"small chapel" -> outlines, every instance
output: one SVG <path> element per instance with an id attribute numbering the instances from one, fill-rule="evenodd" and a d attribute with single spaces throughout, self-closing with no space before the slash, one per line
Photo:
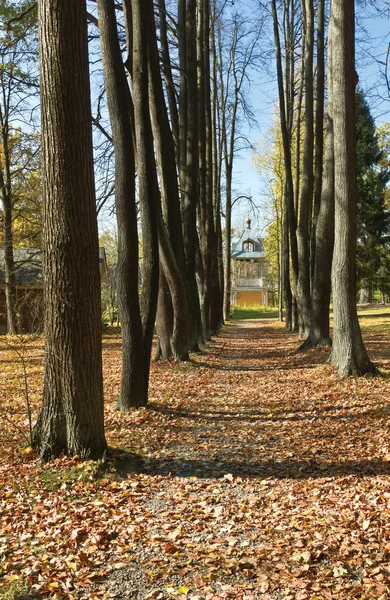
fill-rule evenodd
<path id="1" fill-rule="evenodd" d="M 233 240 L 231 257 L 232 263 L 232 296 L 231 301 L 232 305 L 241 307 L 254 305 L 269 306 L 274 306 L 276 298 L 275 290 L 268 280 L 267 276 L 268 272 L 268 266 L 265 253 L 263 249 L 263 240 L 257 236 L 251 228 L 251 219 L 246 219 L 246 226 L 239 240 Z"/>

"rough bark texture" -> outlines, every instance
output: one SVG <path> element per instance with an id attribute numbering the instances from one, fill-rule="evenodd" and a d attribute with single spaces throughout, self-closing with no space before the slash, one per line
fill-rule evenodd
<path id="1" fill-rule="evenodd" d="M 127 410 L 133 406 L 139 406 L 144 397 L 143 388 L 144 384 L 142 346 L 142 327 L 138 291 L 138 245 L 137 222 L 135 199 L 135 169 L 130 106 L 131 98 L 121 54 L 116 26 L 114 0 L 97 0 L 101 48 L 105 83 L 115 156 L 115 197 L 118 237 L 118 260 L 116 272 L 118 297 L 122 337 L 122 378 L 118 406 L 119 410 Z"/>
<path id="2" fill-rule="evenodd" d="M 208 250 L 207 222 L 208 218 L 207 175 L 207 151 L 206 128 L 206 84 L 205 80 L 207 76 L 205 72 L 205 53 L 204 42 L 206 26 L 205 25 L 205 16 L 207 0 L 197 0 L 198 7 L 197 14 L 197 86 L 198 108 L 197 130 L 198 152 L 198 227 L 203 268 L 197 271 L 198 278 L 202 279 L 198 286 L 200 298 L 204 339 L 208 340 L 211 336 L 210 329 L 209 317 L 210 301 L 211 303 L 209 282 L 210 272 L 210 258 Z"/>
<path id="3" fill-rule="evenodd" d="M 176 96 L 172 73 L 167 31 L 166 10 L 165 0 L 158 0 L 160 36 L 162 66 L 164 75 L 165 85 L 168 102 L 171 125 L 177 160 L 178 163 L 180 158 L 179 149 L 179 126 L 178 109 L 176 100 Z"/>
<path id="4" fill-rule="evenodd" d="M 299 264 L 298 270 L 297 293 L 299 312 L 299 337 L 307 337 L 310 331 L 311 308 L 310 303 L 310 228 L 313 187 L 313 60 L 314 38 L 314 9 L 312 0 L 305 0 L 304 5 L 305 49 L 305 121 L 302 178 L 302 185 L 299 209 L 299 223 L 297 231 L 298 260 Z"/>
<path id="5" fill-rule="evenodd" d="M 291 312 L 292 317 L 291 322 L 292 329 L 295 329 L 297 324 L 295 315 L 296 311 L 294 308 L 298 275 L 298 255 L 296 233 L 296 218 L 294 206 L 294 195 L 292 171 L 291 156 L 291 141 L 288 134 L 286 112 L 285 96 L 284 91 L 279 29 L 277 13 L 275 0 L 272 0 L 272 9 L 274 28 L 274 33 L 278 86 L 281 132 L 282 132 L 283 152 L 285 171 L 284 204 L 287 217 L 283 221 L 289 228 L 289 238 L 292 273 L 292 280 L 293 294 Z M 288 300 L 290 296 L 290 291 L 286 288 L 290 287 L 290 281 L 287 275 L 289 268 L 285 264 L 284 271 L 285 299 Z M 290 307 L 286 307 L 286 311 L 290 312 Z M 287 256 L 285 248 L 283 257 Z M 286 241 L 287 237 L 283 235 L 283 239 Z"/>
<path id="6" fill-rule="evenodd" d="M 0 187 L 3 210 L 4 257 L 5 269 L 5 288 L 7 323 L 7 334 L 15 334 L 18 330 L 17 322 L 16 299 L 16 284 L 13 245 L 12 189 L 11 178 L 11 170 L 9 146 L 9 121 L 7 115 L 7 106 L 3 106 L 0 102 L 0 123 L 1 127 L 2 159 L 0 167 Z"/>
<path id="7" fill-rule="evenodd" d="M 323 171 L 324 149 L 324 101 L 325 79 L 325 0 L 319 0 L 317 8 L 317 72 L 315 130 L 315 163 L 314 186 L 314 203 L 313 208 L 311 252 L 312 278 L 314 278 L 314 267 L 316 248 L 316 229 L 318 217 L 320 211 Z"/>
<path id="8" fill-rule="evenodd" d="M 211 90 L 210 80 L 211 76 L 210 63 L 210 28 L 211 24 L 210 15 L 210 0 L 206 0 L 204 12 L 203 43 L 205 95 L 205 142 L 206 208 L 206 226 L 205 230 L 207 243 L 207 263 L 208 267 L 207 276 L 207 281 L 209 300 L 208 318 L 210 334 L 213 335 L 218 332 L 220 325 L 220 304 L 221 300 L 219 283 L 218 268 L 218 242 L 216 233 L 214 213 L 213 178 L 214 180 L 213 161 L 213 138 L 212 115 Z"/>
<path id="9" fill-rule="evenodd" d="M 150 109 L 157 161 L 160 175 L 160 183 L 165 219 L 169 233 L 168 236 L 161 214 L 161 206 L 158 207 L 159 231 L 160 264 L 164 270 L 164 278 L 172 295 L 171 303 L 159 301 L 158 308 L 158 331 L 161 349 L 171 346 L 171 356 L 180 361 L 188 359 L 189 331 L 187 302 L 183 280 L 185 270 L 184 247 L 180 209 L 178 182 L 176 169 L 174 144 L 166 107 L 159 67 L 157 41 L 155 28 L 149 27 L 148 33 Z M 162 335 L 167 335 L 169 339 L 161 340 Z M 172 330 L 167 328 L 171 322 Z M 166 309 L 168 314 L 160 312 Z M 172 309 L 174 311 L 173 320 L 171 313 Z M 165 320 L 165 326 L 161 324 Z"/>
<path id="10" fill-rule="evenodd" d="M 170 360 L 173 354 L 171 346 L 171 337 L 173 329 L 173 310 L 170 292 L 164 273 L 162 266 L 160 261 L 159 285 L 158 296 L 157 317 L 156 322 L 158 339 L 157 340 L 157 346 L 154 360 L 166 362 Z"/>
<path id="11" fill-rule="evenodd" d="M 181 83 L 180 96 L 184 93 L 187 103 L 183 107 L 181 97 L 179 117 L 181 126 L 181 131 L 185 129 L 185 135 L 183 139 L 185 156 L 182 157 L 182 133 L 180 139 L 180 146 L 181 162 L 183 159 L 184 182 L 180 179 L 182 191 L 182 217 L 185 246 L 186 270 L 186 288 L 191 329 L 190 334 L 190 348 L 195 351 L 199 351 L 199 343 L 204 342 L 198 291 L 196 279 L 196 255 L 199 249 L 199 244 L 196 227 L 196 211 L 198 196 L 198 156 L 197 135 L 198 131 L 197 118 L 197 105 L 196 36 L 196 0 L 188 0 L 185 24 L 185 67 L 187 76 L 185 85 Z"/>
<path id="12" fill-rule="evenodd" d="M 316 251 L 314 267 L 312 298 L 312 316 L 310 333 L 301 348 L 302 350 L 319 344 L 331 346 L 329 322 L 329 312 L 331 292 L 331 273 L 334 239 L 334 160 L 333 137 L 333 122 L 329 113 L 327 120 L 327 130 L 324 163 L 324 179 L 322 187 L 320 210 L 317 218 L 316 233 Z"/>
<path id="13" fill-rule="evenodd" d="M 354 0 L 333 0 L 330 30 L 330 36 L 332 47 L 332 88 L 333 96 L 332 109 L 334 124 L 335 181 L 335 239 L 332 274 L 334 327 L 334 334 L 332 354 L 332 361 L 340 375 L 344 376 L 375 372 L 375 368 L 369 359 L 363 343 L 356 308 L 356 211 L 356 160 L 355 87 L 356 81 L 354 47 Z"/>
<path id="14" fill-rule="evenodd" d="M 136 156 L 139 198 L 141 213 L 141 222 L 143 251 L 141 308 L 143 333 L 144 379 L 144 396 L 141 403 L 146 405 L 148 398 L 148 388 L 151 353 L 157 306 L 159 273 L 158 239 L 157 222 L 157 210 L 159 203 L 156 166 L 154 152 L 152 131 L 149 112 L 147 31 L 149 27 L 154 27 L 153 14 L 153 5 L 151 0 L 132 0 L 133 40 L 133 96 L 135 120 L 136 144 L 137 149 Z"/>
<path id="15" fill-rule="evenodd" d="M 160 259 L 164 274 L 165 279 L 170 293 L 173 317 L 172 318 L 172 328 L 170 332 L 170 340 L 171 354 L 177 362 L 188 360 L 189 356 L 188 352 L 189 348 L 189 323 L 184 282 L 181 276 L 169 239 L 162 216 L 160 209 L 157 214 L 158 218 L 158 228 Z"/>
<path id="16" fill-rule="evenodd" d="M 34 442 L 44 460 L 62 453 L 97 459 L 102 456 L 106 447 L 104 432 L 100 316 L 100 287 L 98 241 L 94 188 L 86 13 L 85 3 L 78 0 L 41 0 L 38 5 L 41 76 L 42 150 L 43 166 L 45 309 L 45 365 L 43 405 L 34 432 Z"/>

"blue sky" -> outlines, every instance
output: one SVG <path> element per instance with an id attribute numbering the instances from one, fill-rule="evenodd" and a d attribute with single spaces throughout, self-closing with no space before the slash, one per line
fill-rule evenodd
<path id="1" fill-rule="evenodd" d="M 359 84 L 367 95 L 372 113 L 378 125 L 390 121 L 390 98 L 387 91 L 383 74 L 384 67 L 380 63 L 385 61 L 390 38 L 390 20 L 376 14 L 366 15 L 357 14 L 356 51 L 357 70 L 359 77 Z M 255 74 L 252 80 L 250 93 L 252 105 L 255 111 L 259 127 L 244 131 L 251 143 L 257 145 L 264 145 L 267 132 L 272 124 L 277 93 L 275 77 L 272 73 L 267 76 Z M 268 218 L 261 207 L 267 199 L 267 190 L 260 176 L 253 167 L 250 150 L 243 150 L 235 162 L 234 183 L 234 190 L 236 195 L 246 194 L 252 196 L 253 200 L 260 209 L 260 213 L 258 218 L 252 215 L 253 223 L 262 235 Z M 242 227 L 250 211 L 246 202 L 236 203 L 233 209 L 233 227 Z M 243 0 L 243 6 L 249 6 L 248 0 Z"/>

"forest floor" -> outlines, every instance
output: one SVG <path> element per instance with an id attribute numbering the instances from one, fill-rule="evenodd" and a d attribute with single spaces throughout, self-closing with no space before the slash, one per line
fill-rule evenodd
<path id="1" fill-rule="evenodd" d="M 22 358 L 25 362 L 29 396 L 35 420 L 42 393 L 43 339 L 7 339 L 1 350 L 0 395 L 0 598 L 184 599 L 199 600 L 239 599 L 294 600 L 390 598 L 390 441 L 389 434 L 390 394 L 390 312 L 381 309 L 365 312 L 362 321 L 365 343 L 384 377 L 339 379 L 328 362 L 329 349 L 323 348 L 296 355 L 297 339 L 274 320 L 240 321 L 228 325 L 199 355 L 193 355 L 187 364 L 152 364 L 149 407 L 123 415 L 114 410 L 120 383 L 120 335 L 113 333 L 104 336 L 106 429 L 109 451 L 105 464 L 63 458 L 41 465 L 23 437 L 28 436 Z"/>

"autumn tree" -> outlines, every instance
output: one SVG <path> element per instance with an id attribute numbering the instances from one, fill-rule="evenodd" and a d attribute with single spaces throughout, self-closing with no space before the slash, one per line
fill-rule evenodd
<path id="1" fill-rule="evenodd" d="M 97 4 L 99 21 L 101 50 L 105 83 L 115 157 L 115 197 L 118 237 L 118 257 L 116 271 L 116 278 L 122 335 L 122 376 L 118 407 L 122 410 L 126 410 L 131 406 L 138 406 L 145 403 L 144 388 L 144 368 L 143 353 L 139 351 L 143 344 L 143 338 L 138 288 L 138 242 L 135 179 L 135 159 L 132 116 L 134 111 L 122 57 L 117 29 L 114 2 L 110 0 L 99 0 Z"/>
<path id="2" fill-rule="evenodd" d="M 334 214 L 335 192 L 334 163 L 334 128 L 332 107 L 333 103 L 332 67 L 333 53 L 332 38 L 328 44 L 328 95 L 327 112 L 325 122 L 326 128 L 325 151 L 323 151 L 324 87 L 324 4 L 322 0 L 318 4 L 317 63 L 317 90 L 315 160 L 315 172 L 312 240 L 311 247 L 312 282 L 310 332 L 299 349 L 304 350 L 319 344 L 331 346 L 332 342 L 330 336 L 330 317 L 329 313 L 331 296 L 331 273 L 334 243 Z"/>
<path id="3" fill-rule="evenodd" d="M 298 278 L 298 267 L 297 226 L 296 210 L 294 202 L 294 186 L 292 164 L 292 137 L 294 94 L 293 78 L 294 68 L 294 26 L 288 29 L 288 34 L 285 40 L 286 52 L 286 73 L 284 77 L 282 49 L 279 18 L 276 1 L 272 0 L 272 9 L 278 91 L 279 103 L 280 125 L 283 147 L 284 166 L 285 170 L 283 219 L 282 250 L 284 297 L 286 316 L 286 327 L 295 330 L 298 326 L 295 309 Z M 286 14 L 293 17 L 293 24 L 296 20 L 296 10 L 295 3 L 287 0 L 285 4 Z M 292 268 L 291 287 L 290 280 L 290 259 Z"/>
<path id="4" fill-rule="evenodd" d="M 332 274 L 334 329 L 332 361 L 340 375 L 357 375 L 367 373 L 375 373 L 376 369 L 370 360 L 364 346 L 356 310 L 356 247 L 357 225 L 356 182 L 356 151 L 355 88 L 357 81 L 355 69 L 355 21 L 354 0 L 333 0 L 332 5 L 330 30 L 329 34 L 332 46 L 332 67 L 330 75 L 332 88 L 332 106 L 334 131 L 335 175 L 335 239 Z"/>
<path id="5" fill-rule="evenodd" d="M 62 453 L 95 459 L 102 457 L 106 447 L 104 431 L 100 316 L 100 287 L 98 241 L 94 188 L 87 34 L 86 4 L 77 0 L 40 0 L 38 4 L 40 62 L 41 70 L 42 157 L 44 214 L 45 328 L 45 368 L 43 405 L 34 430 L 34 444 L 44 460 Z"/>
<path id="6" fill-rule="evenodd" d="M 27 1 L 16 4 L 8 0 L 0 6 L 0 21 L 2 25 L 0 37 L 0 192 L 2 204 L 2 216 L 5 271 L 5 286 L 8 334 L 17 333 L 16 280 L 14 258 L 14 224 L 16 199 L 17 177 L 21 182 L 20 169 L 27 173 L 28 161 L 24 166 L 19 160 L 25 136 L 20 127 L 15 128 L 14 121 L 27 122 L 31 127 L 32 123 L 31 110 L 33 106 L 31 98 L 37 88 L 36 73 L 36 60 L 34 56 L 34 34 L 36 30 L 36 16 L 35 3 Z M 28 156 L 25 152 L 24 160 Z"/>
<path id="7" fill-rule="evenodd" d="M 310 292 L 310 228 L 312 212 L 313 187 L 314 183 L 313 170 L 314 131 L 313 120 L 314 113 L 313 82 L 314 29 L 314 6 L 312 0 L 306 0 L 302 3 L 303 9 L 304 33 L 304 87 L 305 91 L 304 130 L 304 138 L 302 180 L 299 208 L 299 217 L 297 233 L 298 267 L 297 292 L 299 319 L 299 337 L 306 337 L 310 330 L 311 309 Z"/>
<path id="8" fill-rule="evenodd" d="M 178 0 L 178 43 L 180 75 L 178 104 L 180 157 L 178 167 L 181 192 L 181 209 L 185 250 L 185 281 L 190 322 L 190 348 L 195 351 L 199 350 L 199 344 L 204 341 L 199 298 L 196 276 L 197 255 L 199 251 L 199 241 L 196 217 L 198 197 L 198 178 L 199 174 L 198 153 L 198 103 L 197 70 L 196 21 L 197 0 Z"/>
<path id="9" fill-rule="evenodd" d="M 176 159 L 174 125 L 171 129 L 164 93 L 160 69 L 156 27 L 152 18 L 150 25 L 147 29 L 149 89 L 149 103 L 151 120 L 159 177 L 162 205 L 157 201 L 157 206 L 160 272 L 157 318 L 158 346 L 156 357 L 165 360 L 172 358 L 178 361 L 187 360 L 189 347 L 189 318 L 185 284 L 185 260 Z M 167 17 L 160 12 L 160 30 L 165 31 L 162 22 Z"/>

